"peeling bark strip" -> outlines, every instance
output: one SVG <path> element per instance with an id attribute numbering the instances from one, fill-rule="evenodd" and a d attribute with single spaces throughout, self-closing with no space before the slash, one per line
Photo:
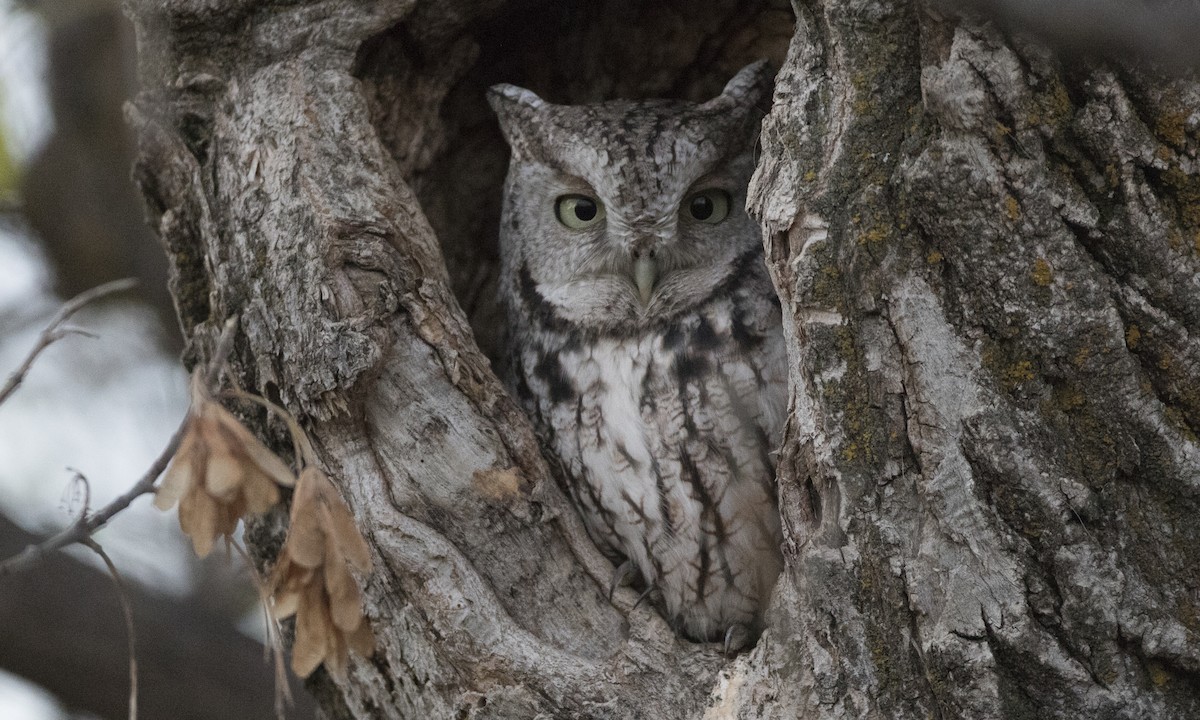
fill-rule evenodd
<path id="1" fill-rule="evenodd" d="M 245 328 L 234 355 L 242 384 L 301 416 L 372 547 L 375 572 L 363 598 L 381 647 L 373 661 L 353 663 L 347 682 L 320 681 L 313 687 L 331 717 L 360 718 L 1016 718 L 1183 718 L 1200 716 L 1200 447 L 1200 301 L 1200 185 L 1196 165 L 1199 88 L 1194 81 L 1153 79 L 1115 63 L 1060 60 L 1039 45 L 900 0 L 797 2 L 795 35 L 780 73 L 750 202 L 762 221 L 790 342 L 793 413 L 779 463 L 787 564 L 766 633 L 754 650 L 727 664 L 715 648 L 683 642 L 627 589 L 606 600 L 612 566 L 592 548 L 521 413 L 496 381 L 460 303 L 490 350 L 495 341 L 490 294 L 503 148 L 483 105 L 483 86 L 511 80 L 558 101 L 713 93 L 704 83 L 775 49 L 788 12 L 776 4 L 716 0 L 677 11 L 665 4 L 607 0 L 577 11 L 575 3 L 132 0 L 144 89 L 129 113 L 141 141 L 136 177 L 172 264 L 172 288 L 185 333 L 197 349 L 235 312 Z M 278 545 L 277 529 L 262 525 L 251 534 L 264 558 Z"/>

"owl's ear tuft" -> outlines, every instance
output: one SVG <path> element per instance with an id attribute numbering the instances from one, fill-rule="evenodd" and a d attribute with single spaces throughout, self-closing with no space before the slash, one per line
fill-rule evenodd
<path id="1" fill-rule="evenodd" d="M 498 84 L 490 87 L 487 94 L 489 104 L 502 120 L 514 112 L 535 112 L 545 106 L 546 102 L 532 91 L 509 84 Z"/>
<path id="2" fill-rule="evenodd" d="M 532 91 L 509 84 L 500 84 L 490 87 L 487 93 L 487 100 L 497 116 L 502 132 L 510 146 L 515 151 L 527 144 L 536 117 L 548 104 Z"/>
<path id="3" fill-rule="evenodd" d="M 744 67 L 729 80 L 720 95 L 704 103 L 702 107 L 716 109 L 739 107 L 744 108 L 758 108 L 764 111 L 774 76 L 774 71 L 767 60 L 761 59 Z"/>

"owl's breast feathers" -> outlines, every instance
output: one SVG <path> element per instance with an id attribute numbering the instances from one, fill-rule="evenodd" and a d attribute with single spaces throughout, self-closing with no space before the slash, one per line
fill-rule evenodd
<path id="1" fill-rule="evenodd" d="M 759 255 L 702 303 L 654 326 L 598 334 L 561 319 L 525 273 L 519 278 L 509 312 L 518 317 L 513 358 L 517 391 L 569 474 L 569 488 L 597 542 L 609 552 L 633 559 L 646 585 L 657 589 L 668 618 L 693 639 L 720 640 L 731 626 L 755 627 L 781 566 L 779 521 L 774 488 L 774 459 L 786 409 L 786 370 L 779 307 Z"/>

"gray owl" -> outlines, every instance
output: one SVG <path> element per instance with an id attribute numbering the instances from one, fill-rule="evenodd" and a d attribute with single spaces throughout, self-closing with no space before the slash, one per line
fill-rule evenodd
<path id="1" fill-rule="evenodd" d="M 488 96 L 513 153 L 505 187 L 500 243 L 502 261 L 500 296 L 508 316 L 512 385 L 546 441 L 563 463 L 572 496 L 595 542 L 626 571 L 634 572 L 678 631 L 696 641 L 723 641 L 728 651 L 744 646 L 760 628 L 763 608 L 781 568 L 779 516 L 775 497 L 773 457 L 786 413 L 786 365 L 779 304 L 765 268 L 760 230 L 744 210 L 760 113 L 770 83 L 762 61 L 740 71 L 716 98 L 700 104 L 665 100 L 568 106 L 549 104 L 530 91 L 509 85 L 494 86 Z"/>

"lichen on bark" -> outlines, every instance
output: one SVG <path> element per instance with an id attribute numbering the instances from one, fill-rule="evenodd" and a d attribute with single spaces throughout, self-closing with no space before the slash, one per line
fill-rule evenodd
<path id="1" fill-rule="evenodd" d="M 1172 380 L 1169 360 L 1154 366 L 1127 345 L 1151 315 L 1183 356 L 1194 355 L 1196 252 L 1183 241 L 1188 181 L 1161 182 L 1162 173 L 1192 165 L 1197 118 L 1154 109 L 1165 98 L 1195 92 L 1194 81 L 1155 82 L 1145 71 L 1090 58 L 1062 59 L 1027 38 L 1008 36 L 981 19 L 939 16 L 904 3 L 852 2 L 815 6 L 791 56 L 823 71 L 819 92 L 779 97 L 766 126 L 758 195 L 782 297 L 792 308 L 797 408 L 812 408 L 816 427 L 797 421 L 785 446 L 780 486 L 811 484 L 816 500 L 799 493 L 792 528 L 821 508 L 789 560 L 792 579 L 808 590 L 817 578 L 830 585 L 804 594 L 791 644 L 813 660 L 797 664 L 803 704 L 823 716 L 1062 717 L 1185 717 L 1196 712 L 1195 579 L 1194 521 L 1197 446 L 1183 410 L 1182 377 L 1196 378 L 1192 362 Z M 852 686 L 858 688 L 824 700 L 816 688 Z M 786 142 L 788 136 L 810 139 L 805 153 Z"/>

